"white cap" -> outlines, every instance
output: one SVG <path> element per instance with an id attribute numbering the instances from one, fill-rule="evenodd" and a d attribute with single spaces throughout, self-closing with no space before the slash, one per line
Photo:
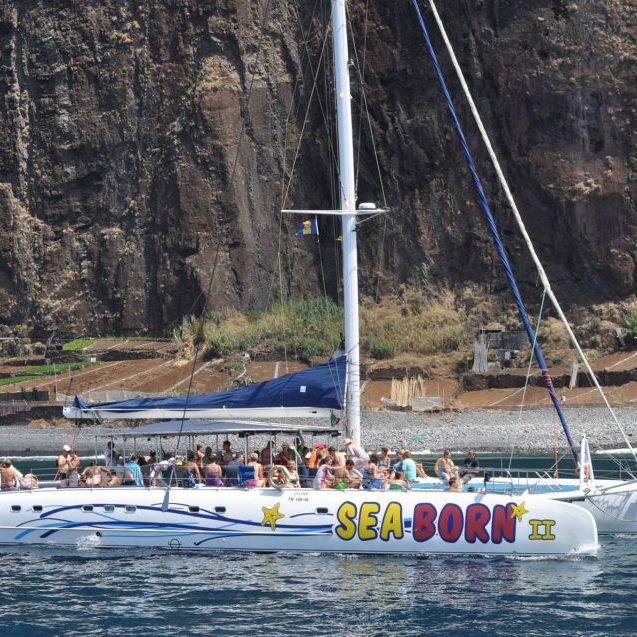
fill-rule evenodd
<path id="1" fill-rule="evenodd" d="M 68 444 L 63 446 L 63 451 L 68 452 L 72 451 L 71 450 L 71 448 Z"/>

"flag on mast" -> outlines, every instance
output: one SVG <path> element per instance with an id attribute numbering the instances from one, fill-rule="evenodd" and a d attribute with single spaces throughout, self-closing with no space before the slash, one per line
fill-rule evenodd
<path id="1" fill-rule="evenodd" d="M 318 224 L 316 216 L 314 219 L 304 221 L 298 224 L 296 234 L 298 237 L 309 235 L 319 235 Z"/>

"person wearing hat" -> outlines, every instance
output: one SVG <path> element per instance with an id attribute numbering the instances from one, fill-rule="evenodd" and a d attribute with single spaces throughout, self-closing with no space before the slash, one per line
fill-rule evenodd
<path id="1" fill-rule="evenodd" d="M 346 456 L 354 461 L 354 467 L 360 472 L 369 462 L 370 456 L 362 447 L 354 445 L 352 440 L 348 438 L 344 439 L 344 444 L 346 451 Z"/>
<path id="2" fill-rule="evenodd" d="M 72 470 L 73 456 L 72 457 L 71 447 L 66 443 L 57 459 L 57 467 L 58 473 L 57 477 L 59 478 L 61 487 L 68 487 L 68 478 L 69 474 Z"/>

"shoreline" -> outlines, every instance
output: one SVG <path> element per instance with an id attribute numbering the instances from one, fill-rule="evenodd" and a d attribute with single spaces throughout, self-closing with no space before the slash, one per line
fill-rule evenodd
<path id="1" fill-rule="evenodd" d="M 436 453 L 447 447 L 458 453 L 474 447 L 480 452 L 510 452 L 512 448 L 519 454 L 553 451 L 555 444 L 560 451 L 567 451 L 566 439 L 552 408 L 535 408 L 526 410 L 479 410 L 434 413 L 363 411 L 361 419 L 361 435 L 363 446 L 370 452 L 386 446 L 393 450 L 401 448 Z M 98 425 L 86 425 L 80 428 L 52 426 L 48 427 L 21 425 L 0 425 L 0 456 L 17 456 L 56 455 L 64 444 L 74 444 L 80 455 L 95 455 L 97 435 L 97 453 L 101 454 L 110 435 L 117 437 L 118 427 Z M 575 444 L 579 446 L 582 436 L 587 435 L 593 451 L 600 449 L 625 449 L 627 444 L 607 409 L 600 407 L 572 407 L 566 413 Z M 614 411 L 631 444 L 637 446 L 637 408 L 623 407 Z M 308 427 L 325 426 L 322 421 L 315 419 L 289 419 L 290 423 L 303 424 Z M 256 448 L 265 445 L 265 436 L 255 436 L 249 445 Z M 242 450 L 243 444 L 237 436 L 229 436 L 234 448 Z M 202 436 L 200 442 L 214 446 L 215 440 Z M 144 438 L 137 448 L 148 444 Z M 132 450 L 133 442 L 129 440 L 126 445 Z M 277 445 L 285 439 L 279 435 Z"/>

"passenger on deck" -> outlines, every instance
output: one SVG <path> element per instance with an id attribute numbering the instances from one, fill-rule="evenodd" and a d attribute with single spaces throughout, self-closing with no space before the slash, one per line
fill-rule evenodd
<path id="1" fill-rule="evenodd" d="M 341 467 L 345 467 L 345 456 L 334 447 L 330 446 L 328 449 L 328 453 L 330 465 L 334 468 Z"/>
<path id="2" fill-rule="evenodd" d="M 456 474 L 456 468 L 451 457 L 451 452 L 449 449 L 445 449 L 442 456 L 438 458 L 434 466 L 434 472 L 437 477 L 444 482 L 448 482 L 450 478 Z"/>
<path id="3" fill-rule="evenodd" d="M 289 488 L 294 488 L 298 489 L 301 485 L 296 463 L 290 459 L 286 466 L 289 476 L 289 482 L 286 486 Z"/>
<path id="4" fill-rule="evenodd" d="M 71 470 L 79 470 L 81 462 L 81 458 L 75 449 L 71 449 L 69 457 L 69 465 Z"/>
<path id="5" fill-rule="evenodd" d="M 255 484 L 250 486 L 262 487 L 265 486 L 265 482 L 263 466 L 259 462 L 259 455 L 257 452 L 253 452 L 249 458 L 248 465 L 254 466 L 254 476 Z"/>
<path id="6" fill-rule="evenodd" d="M 396 457 L 392 464 L 389 477 L 390 481 L 402 481 L 403 475 L 402 469 L 403 459 L 403 455 L 402 451 L 398 450 L 395 453 Z"/>
<path id="7" fill-rule="evenodd" d="M 136 454 L 132 454 L 129 459 L 124 465 L 125 470 L 124 475 L 123 484 L 129 486 L 144 486 L 142 474 L 141 470 L 137 462 L 138 457 Z"/>
<path id="8" fill-rule="evenodd" d="M 204 465 L 205 452 L 202 444 L 197 444 L 195 454 L 195 461 L 198 467 L 202 469 Z"/>
<path id="9" fill-rule="evenodd" d="M 310 457 L 307 462 L 310 472 L 310 476 L 313 478 L 316 474 L 320 465 L 321 465 L 321 460 L 327 456 L 327 449 L 324 443 L 315 443 L 314 448 L 310 453 Z"/>
<path id="10" fill-rule="evenodd" d="M 463 464 L 460 475 L 463 483 L 465 484 L 471 481 L 472 478 L 478 473 L 480 466 L 474 449 L 470 449 L 467 453 L 467 455 L 463 462 Z"/>
<path id="11" fill-rule="evenodd" d="M 452 476 L 448 482 L 448 486 L 444 491 L 455 492 L 463 492 L 463 483 L 457 476 Z"/>
<path id="12" fill-rule="evenodd" d="M 404 450 L 402 454 L 403 459 L 402 462 L 402 466 L 403 478 L 407 483 L 411 483 L 415 481 L 417 477 L 417 469 L 416 464 L 412 458 L 410 450 Z"/>
<path id="13" fill-rule="evenodd" d="M 224 486 L 224 482 L 222 478 L 223 473 L 220 465 L 219 465 L 217 456 L 213 453 L 209 459 L 209 463 L 204 466 L 204 474 L 205 484 L 208 486 L 220 487 Z"/>
<path id="14" fill-rule="evenodd" d="M 377 489 L 381 489 L 383 485 L 382 475 L 379 470 L 378 465 L 378 456 L 372 453 L 366 467 L 363 468 L 362 475 L 363 475 L 362 482 L 362 488 L 368 490 Z"/>
<path id="15" fill-rule="evenodd" d="M 175 461 L 174 457 L 167 458 L 167 454 L 166 453 L 162 461 L 155 463 L 149 475 L 149 482 L 150 486 L 166 487 L 167 484 L 164 478 L 163 471 L 171 469 Z"/>
<path id="16" fill-rule="evenodd" d="M 351 439 L 348 438 L 344 440 L 344 444 L 346 452 L 346 457 L 352 459 L 357 470 L 362 470 L 367 464 L 369 460 L 369 454 L 360 446 L 355 445 Z"/>
<path id="17" fill-rule="evenodd" d="M 298 465 L 298 470 L 300 481 L 301 486 L 304 488 L 311 488 L 312 484 L 312 480 L 313 476 L 309 467 L 310 457 L 311 459 L 311 453 L 309 448 L 304 455 L 301 462 Z"/>
<path id="18" fill-rule="evenodd" d="M 70 445 L 64 445 L 62 451 L 57 459 L 57 477 L 60 481 L 60 487 L 68 487 L 68 476 L 72 468 L 71 463 L 72 457 Z"/>
<path id="19" fill-rule="evenodd" d="M 225 477 L 224 482 L 226 486 L 237 486 L 239 483 L 239 467 L 244 465 L 244 453 L 237 453 L 236 457 L 230 462 L 228 464 L 225 469 Z"/>
<path id="20" fill-rule="evenodd" d="M 120 455 L 117 459 L 115 468 L 114 473 L 119 480 L 122 485 L 124 482 L 126 472 L 124 464 L 124 458 Z M 130 471 L 129 475 L 134 481 L 134 477 Z"/>
<path id="21" fill-rule="evenodd" d="M 292 460 L 292 455 L 293 453 L 290 447 L 289 443 L 283 443 L 281 451 L 276 455 L 274 463 L 286 466 L 289 461 Z"/>
<path id="22" fill-rule="evenodd" d="M 334 480 L 332 475 L 330 473 L 330 467 L 329 462 L 327 457 L 321 459 L 320 464 L 318 468 L 315 476 L 313 482 L 314 489 L 320 490 L 331 486 Z"/>
<path id="23" fill-rule="evenodd" d="M 333 471 L 333 481 L 330 487 L 338 489 L 343 489 L 347 488 L 348 484 L 349 474 L 346 466 L 339 466 L 337 467 L 332 467 Z"/>
<path id="24" fill-rule="evenodd" d="M 376 457 L 378 457 L 377 467 L 381 472 L 388 473 L 391 466 L 391 460 L 389 456 L 389 447 L 382 447 L 380 454 Z"/>
<path id="25" fill-rule="evenodd" d="M 117 458 L 119 454 L 116 450 L 112 440 L 107 443 L 107 446 L 105 452 L 104 450 L 105 464 L 106 467 L 115 467 Z"/>
<path id="26" fill-rule="evenodd" d="M 8 490 L 15 490 L 19 488 L 19 473 L 12 464 L 12 460 L 5 458 L 0 465 L 0 476 L 1 490 L 5 491 Z"/>
<path id="27" fill-rule="evenodd" d="M 264 466 L 268 467 L 272 462 L 272 452 L 273 444 L 270 440 L 267 445 L 261 450 L 260 457 L 261 462 Z"/>
<path id="28" fill-rule="evenodd" d="M 363 477 L 361 472 L 355 467 L 355 461 L 351 458 L 346 459 L 347 480 L 348 488 L 359 489 L 361 486 Z"/>
<path id="29" fill-rule="evenodd" d="M 233 453 L 231 449 L 231 442 L 227 440 L 223 442 L 222 447 L 223 449 L 219 463 L 223 470 L 233 459 Z"/>
<path id="30" fill-rule="evenodd" d="M 104 479 L 105 484 L 110 479 L 110 471 L 104 467 L 98 466 L 97 461 L 93 460 L 89 466 L 85 468 L 81 475 L 80 484 L 82 486 L 93 487 L 102 486 L 103 479 L 102 478 L 102 470 L 109 474 Z"/>
<path id="31" fill-rule="evenodd" d="M 214 456 L 216 460 L 216 456 L 213 452 L 213 451 L 212 447 L 208 446 L 205 449 L 204 457 L 203 462 L 204 468 L 212 462 L 212 457 Z"/>
<path id="32" fill-rule="evenodd" d="M 197 463 L 197 456 L 195 452 L 190 451 L 187 455 L 187 461 L 184 467 L 185 471 L 183 475 L 182 487 L 193 488 L 202 482 L 201 472 Z"/>

